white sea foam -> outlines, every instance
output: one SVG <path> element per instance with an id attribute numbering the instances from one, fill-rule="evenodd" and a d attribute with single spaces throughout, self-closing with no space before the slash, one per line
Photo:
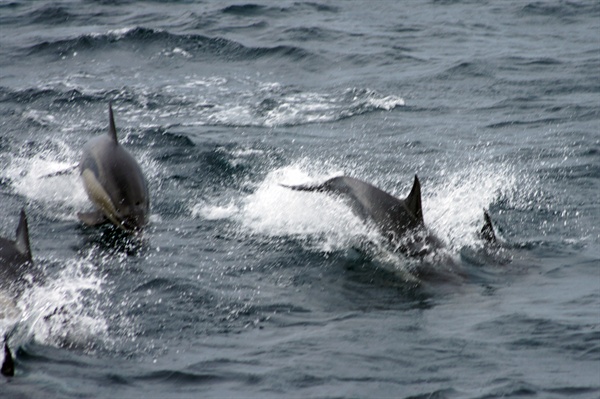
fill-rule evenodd
<path id="1" fill-rule="evenodd" d="M 198 217 L 202 218 L 206 220 L 214 220 L 227 219 L 239 212 L 238 206 L 234 203 L 230 202 L 230 203 L 223 205 L 217 205 L 206 203 L 199 203 L 194 205 L 191 210 L 192 217 Z"/>
<path id="2" fill-rule="evenodd" d="M 105 33 L 92 33 L 91 36 L 94 37 L 101 37 L 105 35 L 109 35 L 119 39 L 123 37 L 130 32 L 134 31 L 136 29 L 135 25 L 130 27 L 126 27 L 115 29 L 109 30 Z"/>
<path id="3" fill-rule="evenodd" d="M 280 98 L 276 107 L 268 111 L 262 121 L 265 126 L 289 125 L 305 123 L 331 122 L 341 118 L 353 116 L 373 109 L 388 110 L 404 105 L 404 99 L 394 96 L 383 96 L 366 90 L 360 91 L 352 89 L 342 95 L 338 95 L 310 92 L 288 94 Z"/>
<path id="4" fill-rule="evenodd" d="M 227 79 L 220 77 L 205 77 L 187 76 L 184 84 L 172 84 L 165 86 L 164 90 L 170 93 L 177 93 L 185 98 L 195 98 L 199 108 L 194 110 L 192 125 L 221 124 L 237 126 L 265 126 L 270 127 L 312 123 L 330 122 L 376 110 L 389 111 L 405 104 L 400 96 L 379 93 L 373 90 L 352 88 L 330 92 L 308 91 L 298 91 L 293 87 L 285 86 L 277 82 L 264 82 L 249 78 Z"/>
<path id="5" fill-rule="evenodd" d="M 46 127 L 56 123 L 56 118 L 54 115 L 47 111 L 38 110 L 34 109 L 29 109 L 23 113 L 23 117 L 26 119 L 36 123 L 42 126 Z"/>

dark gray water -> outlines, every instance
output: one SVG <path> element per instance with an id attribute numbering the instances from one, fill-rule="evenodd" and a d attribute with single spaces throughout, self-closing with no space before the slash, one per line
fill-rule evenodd
<path id="1" fill-rule="evenodd" d="M 9 343 L 16 354 L 16 376 L 0 379 L 0 397 L 296 397 L 493 398 L 497 397 L 596 398 L 600 395 L 600 9 L 598 1 L 413 1 L 278 2 L 172 1 L 15 1 L 0 1 L 0 235 L 13 238 L 21 206 L 27 209 L 35 264 L 28 287 L 15 299 L 5 292 L 0 300 L 0 333 L 11 332 Z M 152 221 L 140 239 L 121 236 L 110 227 L 84 228 L 74 215 L 91 207 L 76 173 L 43 179 L 42 175 L 76 165 L 83 143 L 108 129 L 107 102 L 113 103 L 120 139 L 141 163 L 151 187 Z M 323 194 L 294 192 L 279 185 L 319 181 L 341 173 L 360 178 L 404 198 L 416 173 L 421 180 L 425 223 L 447 244 L 444 252 L 422 262 L 392 252 L 374 228 L 357 218 L 343 202 Z M 501 249 L 485 248 L 476 236 L 487 208 L 504 244 Z"/>

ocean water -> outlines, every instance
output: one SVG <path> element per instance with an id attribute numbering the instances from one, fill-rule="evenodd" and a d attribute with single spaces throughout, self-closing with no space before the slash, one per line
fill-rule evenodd
<path id="1" fill-rule="evenodd" d="M 4 0 L 0 2 L 0 235 L 13 238 L 21 206 L 27 210 L 35 266 L 28 277 L 32 283 L 16 297 L 0 292 L 0 329 L 16 355 L 16 376 L 0 379 L 1 398 L 225 397 L 290 398 L 388 397 L 393 398 L 599 398 L 600 390 L 600 4 L 596 1 L 258 1 Z M 107 226 L 95 229 L 82 226 L 74 215 L 91 207 L 76 173 L 43 177 L 77 164 L 83 143 L 108 129 L 108 102 L 112 103 L 121 142 L 139 161 L 150 183 L 152 220 L 140 238 L 124 236 Z M 322 194 L 290 191 L 280 185 L 322 181 L 341 173 L 363 179 L 401 198 L 408 194 L 415 173 L 421 179 L 425 224 L 447 244 L 440 255 L 421 261 L 393 252 L 374 228 L 356 217 L 342 200 Z M 501 241 L 501 248 L 487 248 L 476 237 L 488 209 Z"/>

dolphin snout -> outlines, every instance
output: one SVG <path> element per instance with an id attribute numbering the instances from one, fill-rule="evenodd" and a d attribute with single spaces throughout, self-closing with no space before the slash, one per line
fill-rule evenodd
<path id="1" fill-rule="evenodd" d="M 125 215 L 121 218 L 121 222 L 124 228 L 131 231 L 135 230 L 139 230 L 143 228 L 146 224 L 148 220 L 147 214 L 148 213 L 144 210 L 139 209 L 129 213 L 129 214 Z"/>

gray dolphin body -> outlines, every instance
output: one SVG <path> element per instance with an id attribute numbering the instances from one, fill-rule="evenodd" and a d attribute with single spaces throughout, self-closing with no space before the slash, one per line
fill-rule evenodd
<path id="1" fill-rule="evenodd" d="M 0 237 L 0 287 L 6 289 L 13 289 L 14 282 L 19 280 L 28 266 L 33 264 L 30 247 L 27 221 L 25 211 L 21 210 L 20 218 L 16 233 L 16 237 L 15 241 Z"/>
<path id="2" fill-rule="evenodd" d="M 118 142 L 112 109 L 109 103 L 109 130 L 107 134 L 91 139 L 84 147 L 79 166 L 81 176 L 88 196 L 96 207 L 95 211 L 84 213 L 78 213 L 78 217 L 86 224 L 93 226 L 109 222 L 126 231 L 132 231 L 139 230 L 147 224 L 149 213 L 149 198 L 148 185 L 140 166 L 130 153 Z"/>
<path id="3" fill-rule="evenodd" d="M 332 193 L 340 196 L 346 200 L 357 215 L 367 222 L 372 222 L 385 237 L 394 245 L 396 249 L 409 255 L 424 255 L 438 248 L 443 246 L 442 242 L 425 227 L 422 212 L 420 183 L 416 175 L 410 193 L 403 201 L 370 184 L 355 178 L 346 176 L 340 176 L 328 180 L 321 184 L 315 185 L 284 186 L 294 190 Z"/>

